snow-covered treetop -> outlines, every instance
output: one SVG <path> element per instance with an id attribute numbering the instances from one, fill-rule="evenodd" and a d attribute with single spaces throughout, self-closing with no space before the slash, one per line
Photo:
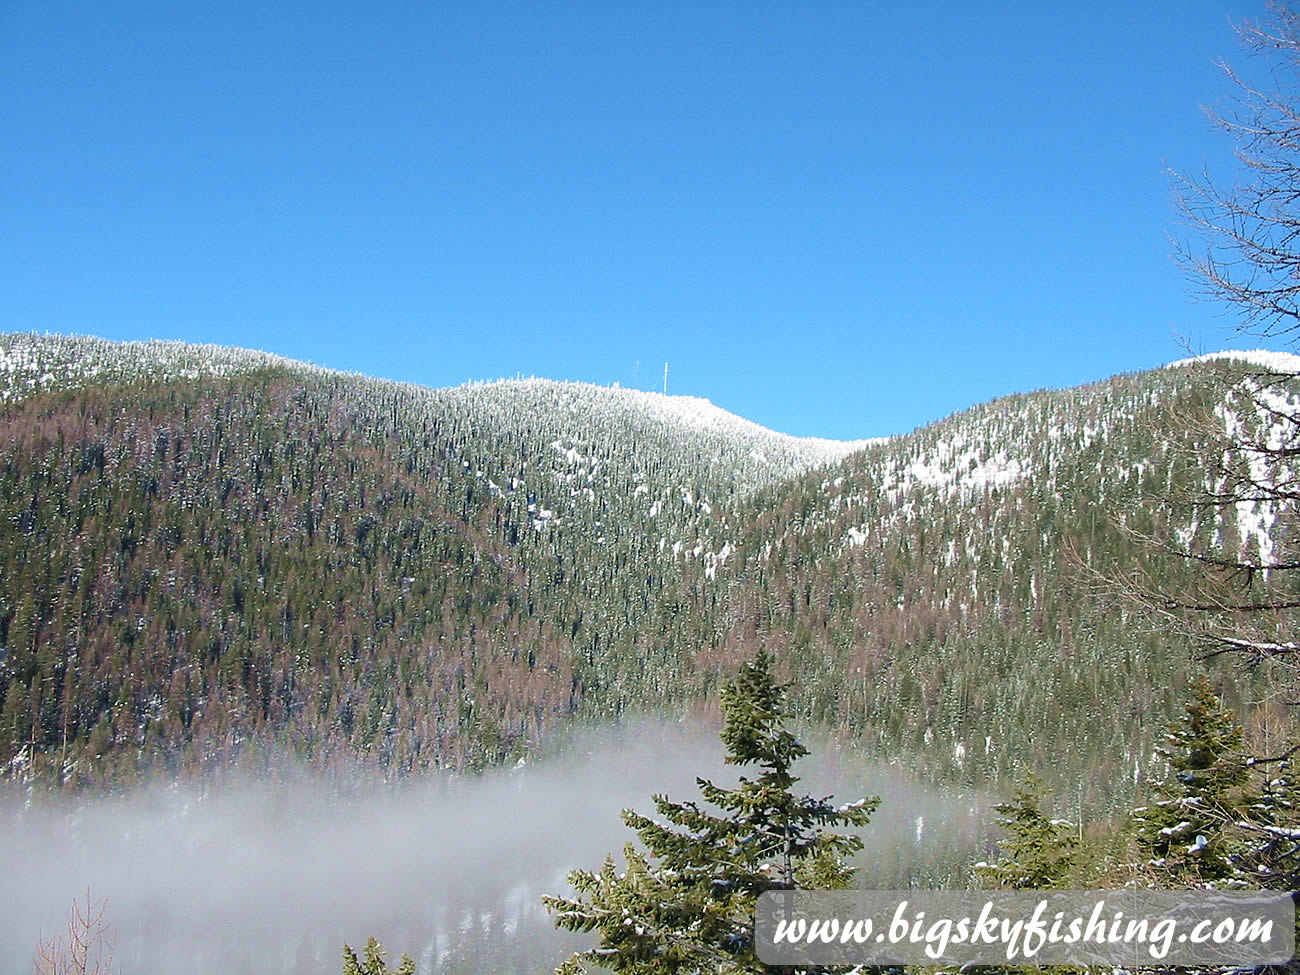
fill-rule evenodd
<path id="1" fill-rule="evenodd" d="M 1167 368 L 1175 368 L 1208 361 L 1223 360 L 1239 361 L 1281 373 L 1300 373 L 1300 356 L 1290 353 L 1259 349 L 1253 350 L 1226 350 L 1178 360 L 1168 364 Z"/>
<path id="2" fill-rule="evenodd" d="M 521 402 L 566 414 L 576 420 L 593 410 L 607 416 L 638 417 L 647 422 L 737 444 L 747 445 L 756 461 L 775 465 L 787 460 L 793 470 L 833 463 L 865 447 L 884 442 L 882 438 L 846 441 L 780 434 L 715 405 L 708 399 L 690 396 L 673 396 L 655 392 L 575 382 L 531 378 L 471 384 L 455 388 L 488 403 L 513 404 Z"/>
<path id="3" fill-rule="evenodd" d="M 104 382 L 161 381 L 225 376 L 266 368 L 284 368 L 321 373 L 328 370 L 268 353 L 222 346 L 155 340 L 144 342 L 114 342 L 92 337 L 16 333 L 0 335 L 0 401 L 14 401 L 45 391 Z"/>
<path id="4" fill-rule="evenodd" d="M 774 432 L 697 397 L 671 396 L 647 391 L 541 379 L 499 380 L 438 389 L 349 374 L 259 351 L 170 341 L 112 342 L 98 338 L 24 334 L 0 335 L 0 402 L 14 402 L 43 392 L 109 383 L 163 382 L 229 377 L 269 368 L 325 381 L 343 380 L 362 398 L 396 397 L 408 418 L 457 417 L 455 422 L 486 436 L 513 437 L 553 446 L 565 464 L 565 478 L 589 480 L 597 468 L 637 445 L 675 470 L 667 478 L 698 503 L 707 504 L 702 494 L 724 486 L 743 491 L 774 482 L 808 469 L 834 463 L 877 441 L 843 441 L 796 437 Z"/>

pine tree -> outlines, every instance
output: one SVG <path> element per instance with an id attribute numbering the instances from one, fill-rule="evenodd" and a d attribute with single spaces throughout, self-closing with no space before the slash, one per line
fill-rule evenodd
<path id="1" fill-rule="evenodd" d="M 872 798 L 845 805 L 794 793 L 793 764 L 809 752 L 787 729 L 785 688 L 773 678 L 769 654 L 761 650 L 721 693 L 726 763 L 759 768 L 755 778 L 741 776 L 735 789 L 724 789 L 705 779 L 696 779 L 703 801 L 674 802 L 662 795 L 655 795 L 656 819 L 625 810 L 622 820 L 637 833 L 644 851 L 630 842 L 625 848 L 626 870 L 620 870 L 609 856 L 598 873 L 577 869 L 568 876 L 577 898 L 543 897 L 558 927 L 575 931 L 597 931 L 601 939 L 597 947 L 574 955 L 557 970 L 562 975 L 584 972 L 592 965 L 617 972 L 766 972 L 756 957 L 753 932 L 755 903 L 762 892 L 811 886 L 843 887 L 853 875 L 843 859 L 863 847 L 860 838 L 825 830 L 865 825 L 879 800 Z"/>
<path id="2" fill-rule="evenodd" d="M 1243 838 L 1234 825 L 1257 803 L 1249 788 L 1243 731 L 1230 709 L 1223 706 L 1204 674 L 1197 680 L 1183 716 L 1171 729 L 1158 753 L 1168 762 L 1171 775 L 1156 786 L 1157 801 L 1134 812 L 1138 843 L 1162 882 L 1196 885 L 1226 880 L 1237 874 Z"/>
<path id="3" fill-rule="evenodd" d="M 1073 823 L 1051 818 L 1040 809 L 1045 795 L 1037 778 L 1031 774 L 1017 790 L 1012 801 L 994 806 L 1000 817 L 1000 823 L 1010 836 L 999 845 L 1005 854 L 994 864 L 978 863 L 975 868 L 978 876 L 993 886 L 1015 889 L 1058 889 L 1067 887 L 1079 843 L 1071 833 Z"/>

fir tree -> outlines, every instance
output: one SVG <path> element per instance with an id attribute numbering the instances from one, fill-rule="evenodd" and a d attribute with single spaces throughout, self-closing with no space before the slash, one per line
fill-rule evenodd
<path id="1" fill-rule="evenodd" d="M 543 901 L 561 929 L 599 932 L 599 946 L 574 955 L 557 970 L 561 973 L 579 973 L 594 965 L 617 972 L 766 972 L 755 953 L 753 931 L 755 903 L 761 892 L 809 886 L 843 887 L 853 875 L 842 859 L 863 847 L 861 839 L 825 830 L 865 825 L 879 800 L 872 798 L 845 805 L 794 793 L 793 764 L 809 752 L 786 728 L 785 689 L 772 676 L 770 656 L 762 650 L 721 693 L 726 763 L 759 768 L 755 778 L 741 776 L 736 789 L 724 789 L 703 778 L 697 780 L 703 801 L 676 802 L 655 795 L 656 819 L 625 810 L 623 821 L 636 832 L 645 851 L 630 843 L 625 847 L 626 869 L 621 871 L 610 856 L 599 872 L 576 870 L 568 876 L 577 898 L 545 897 Z"/>
<path id="2" fill-rule="evenodd" d="M 363 958 L 359 960 L 355 952 L 346 943 L 343 948 L 343 975 L 390 975 L 390 971 L 384 961 L 386 953 L 376 938 L 369 937 L 363 951 Z M 392 975 L 415 975 L 416 967 L 414 960 L 403 953 L 399 966 Z"/>
<path id="3" fill-rule="evenodd" d="M 1300 819 L 1297 815 L 1289 767 L 1296 750 L 1289 748 L 1284 759 L 1264 759 L 1255 767 L 1266 774 L 1256 794 L 1252 795 L 1253 802 L 1237 825 L 1244 835 L 1246 849 L 1241 858 L 1243 872 L 1248 872 L 1253 884 L 1266 889 L 1296 890 L 1300 885 Z"/>
<path id="4" fill-rule="evenodd" d="M 1183 716 L 1171 729 L 1158 753 L 1169 763 L 1170 776 L 1156 786 L 1157 801 L 1134 812 L 1139 847 L 1150 856 L 1149 864 L 1163 882 L 1194 885 L 1225 880 L 1237 874 L 1243 838 L 1234 825 L 1253 807 L 1258 805 L 1247 786 L 1248 768 L 1244 754 L 1243 731 L 1230 709 L 1223 706 L 1204 674 L 1197 680 Z"/>
<path id="5" fill-rule="evenodd" d="M 1041 810 L 1044 794 L 1037 778 L 1031 774 L 1017 790 L 1012 801 L 994 806 L 1000 817 L 1000 823 L 1010 836 L 999 845 L 1004 854 L 996 864 L 978 863 L 975 868 L 977 875 L 992 886 L 1016 889 L 1058 889 L 1067 887 L 1079 843 L 1071 833 L 1073 823 L 1050 817 Z"/>

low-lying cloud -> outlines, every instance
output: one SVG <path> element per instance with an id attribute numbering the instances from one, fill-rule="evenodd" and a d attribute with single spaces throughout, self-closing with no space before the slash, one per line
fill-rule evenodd
<path id="1" fill-rule="evenodd" d="M 567 890 L 563 877 L 573 867 L 596 868 L 634 836 L 618 819 L 623 807 L 652 812 L 651 793 L 695 799 L 697 774 L 733 784 L 738 770 L 723 765 L 716 730 L 649 723 L 617 732 L 577 735 L 563 757 L 476 777 L 430 779 L 393 785 L 353 783 L 345 790 L 302 775 L 277 776 L 274 782 L 231 776 L 218 783 L 153 785 L 122 796 L 50 806 L 12 804 L 0 810 L 0 902 L 0 965 L 6 971 L 30 971 L 35 942 L 61 932 L 74 898 L 108 898 L 105 919 L 116 933 L 115 968 L 126 973 L 338 973 L 343 942 L 359 950 L 369 934 L 379 937 L 394 959 L 405 950 L 417 959 L 420 972 L 545 972 L 589 939 L 554 931 L 538 897 Z M 823 747 L 799 768 L 807 791 L 844 800 L 880 793 L 883 803 L 868 830 L 860 877 L 865 887 L 965 881 L 965 864 L 984 855 L 988 801 L 913 782 L 897 769 L 869 765 L 834 747 Z"/>

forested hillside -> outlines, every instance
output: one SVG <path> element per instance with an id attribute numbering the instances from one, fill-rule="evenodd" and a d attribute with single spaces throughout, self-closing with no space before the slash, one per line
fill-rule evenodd
<path id="1" fill-rule="evenodd" d="M 1215 482 L 1229 433 L 1271 422 L 1254 408 L 1249 361 L 1197 361 L 1072 389 L 1006 397 L 856 454 L 830 471 L 811 472 L 753 498 L 754 517 L 735 565 L 747 641 L 765 638 L 798 665 L 805 703 L 822 723 L 863 732 L 887 753 L 973 781 L 1002 778 L 1019 767 L 1037 769 L 1085 801 L 1129 787 L 1157 766 L 1151 750 L 1206 651 L 1189 633 L 1123 596 L 1118 581 L 1139 576 L 1152 593 L 1188 592 L 1206 572 L 1205 566 L 1156 551 L 1153 539 L 1207 553 L 1268 552 L 1274 534 L 1294 530 L 1270 505 L 1244 502 L 1208 516 L 1195 503 Z M 1259 731 L 1280 737 L 1286 719 L 1277 704 L 1256 710 L 1250 675 L 1234 672 L 1234 702 L 1253 714 Z"/>
<path id="2" fill-rule="evenodd" d="M 1202 426 L 1268 422 L 1231 397 L 1250 367 L 1240 361 L 1198 362 L 1073 389 L 1005 398 L 886 442 L 850 444 L 782 437 L 699 400 L 532 379 L 433 390 L 350 376 L 253 353 L 163 343 L 125 347 L 87 339 L 0 337 L 0 758 L 9 779 L 46 786 L 118 782 L 157 768 L 189 774 L 253 754 L 282 753 L 318 766 L 361 765 L 386 774 L 489 766 L 541 749 L 560 723 L 704 704 L 724 669 L 767 645 L 807 716 L 907 762 L 955 777 L 999 776 L 1022 764 L 1056 767 L 1068 743 L 1072 786 L 1081 801 L 1110 797 L 1150 759 L 1152 742 L 1174 711 L 1196 647 L 1112 601 L 1097 581 L 1139 563 L 1173 587 L 1190 568 L 1177 560 L 1156 561 L 1134 531 L 1229 549 L 1269 543 L 1270 513 L 1239 507 L 1235 524 L 1199 520 L 1162 502 L 1205 486 L 1224 451 Z"/>
<path id="3" fill-rule="evenodd" d="M 701 643 L 701 621 L 684 610 L 683 565 L 699 564 L 710 574 L 728 560 L 726 501 L 852 446 L 778 436 L 702 402 L 629 391 L 530 381 L 432 391 L 305 368 L 253 353 L 168 345 L 118 347 L 93 340 L 6 338 L 1 501 L 10 530 L 0 540 L 0 640 L 5 648 L 0 743 L 11 774 L 93 780 L 138 772 L 160 762 L 175 770 L 226 762 L 253 744 L 275 743 L 312 762 L 357 761 L 394 771 L 487 765 L 534 749 L 546 724 L 558 717 L 687 698 L 693 687 L 675 683 Z"/>

